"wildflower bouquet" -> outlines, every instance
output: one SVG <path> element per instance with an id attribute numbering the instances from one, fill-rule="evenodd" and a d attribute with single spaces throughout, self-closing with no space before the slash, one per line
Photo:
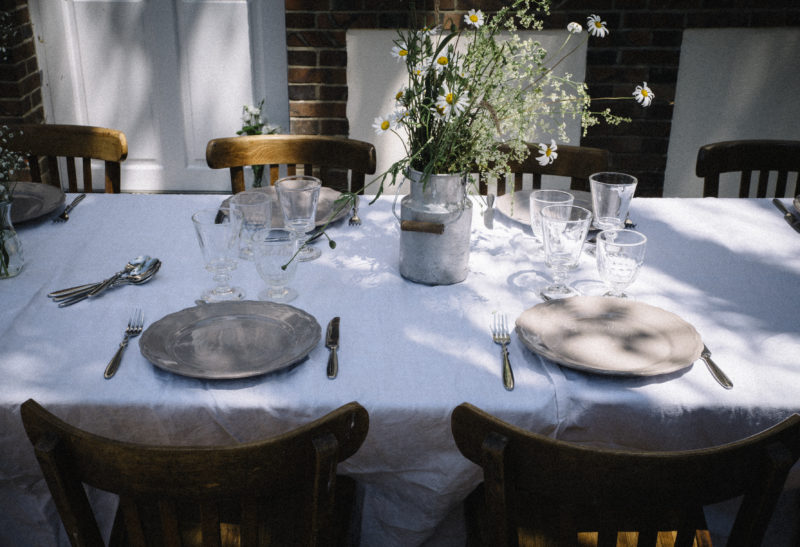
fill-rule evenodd
<path id="1" fill-rule="evenodd" d="M 380 176 L 381 192 L 385 180 L 390 176 L 392 183 L 409 168 L 422 172 L 423 182 L 432 174 L 481 172 L 496 176 L 506 172 L 510 162 L 523 160 L 529 153 L 527 142 L 535 142 L 534 135 L 552 135 L 550 144 L 541 144 L 539 162 L 545 166 L 557 158 L 556 140 L 567 141 L 566 124 L 568 119 L 579 119 L 584 130 L 602 120 L 613 125 L 627 120 L 611 113 L 610 109 L 593 111 L 586 85 L 572 80 L 570 75 L 559 76 L 552 70 L 578 47 L 566 49 L 573 36 L 584 33 L 581 24 L 571 23 L 568 27 L 564 43 L 555 55 L 550 55 L 536 40 L 520 38 L 518 30 L 542 30 L 542 24 L 536 15 L 548 12 L 549 0 L 516 0 L 489 17 L 479 10 L 471 10 L 465 15 L 463 28 L 399 30 L 391 53 L 407 72 L 408 84 L 396 92 L 396 109 L 387 115 L 375 118 L 373 126 L 377 134 L 393 132 L 402 139 L 407 153 Z M 604 21 L 594 15 L 588 18 L 588 35 L 604 36 L 609 32 Z M 647 83 L 638 87 L 632 98 L 647 106 L 653 98 Z"/>
<path id="2" fill-rule="evenodd" d="M 263 105 L 265 101 L 263 98 L 257 105 L 243 105 L 242 123 L 243 123 L 242 129 L 237 131 L 237 135 L 248 135 L 275 134 L 280 131 L 280 127 L 269 123 L 262 115 Z M 264 169 L 264 165 L 253 165 L 254 180 L 253 187 L 261 187 L 263 182 Z"/>

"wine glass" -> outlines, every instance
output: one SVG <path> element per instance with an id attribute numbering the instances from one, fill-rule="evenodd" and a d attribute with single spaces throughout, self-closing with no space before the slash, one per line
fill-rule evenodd
<path id="1" fill-rule="evenodd" d="M 231 272 L 237 268 L 242 218 L 241 212 L 222 207 L 197 211 L 191 216 L 196 232 L 206 269 L 212 273 L 216 286 L 206 291 L 202 294 L 201 300 L 207 303 L 237 300 L 242 300 L 246 294 L 241 288 L 229 286 Z"/>
<path id="2" fill-rule="evenodd" d="M 594 212 L 594 227 L 601 230 L 620 228 L 624 227 L 624 222 L 628 214 L 629 207 L 637 185 L 637 178 L 628 174 L 612 172 L 593 173 L 589 178 Z"/>
<path id="3" fill-rule="evenodd" d="M 540 245 L 540 253 L 543 247 L 541 211 L 544 207 L 557 204 L 566 205 L 572 205 L 574 200 L 573 194 L 560 190 L 535 190 L 531 192 L 529 199 L 529 207 L 531 227 L 535 239 Z"/>
<path id="4" fill-rule="evenodd" d="M 645 256 L 647 238 L 638 231 L 623 229 L 613 229 L 600 232 L 597 237 L 597 266 L 600 276 L 609 290 L 604 296 L 627 298 L 624 290 L 635 281 Z"/>
<path id="5" fill-rule="evenodd" d="M 296 235 L 293 231 L 282 229 L 274 229 L 259 232 L 253 236 L 254 260 L 257 271 L 268 287 L 258 295 L 258 299 L 276 302 L 290 302 L 299 295 L 296 290 L 287 286 L 294 277 L 298 263 L 294 259 L 298 244 Z"/>
<path id="6" fill-rule="evenodd" d="M 253 260 L 252 238 L 256 232 L 271 228 L 272 204 L 272 198 L 264 192 L 250 190 L 237 193 L 230 200 L 230 208 L 242 212 L 242 226 L 239 258 L 247 260 Z"/>
<path id="7" fill-rule="evenodd" d="M 322 253 L 319 249 L 305 244 L 307 238 L 306 233 L 314 229 L 316 218 L 316 211 L 322 181 L 315 177 L 304 175 L 284 177 L 275 183 L 277 193 L 284 217 L 285 227 L 294 232 L 301 247 L 295 260 L 308 261 L 318 258 Z"/>
<path id="8" fill-rule="evenodd" d="M 551 205 L 543 208 L 541 212 L 542 226 L 546 265 L 550 268 L 553 274 L 553 283 L 540 290 L 540 295 L 546 300 L 569 297 L 579 294 L 577 290 L 571 287 L 565 282 L 568 270 L 577 266 L 592 217 L 592 213 L 585 208 L 573 205 Z"/>

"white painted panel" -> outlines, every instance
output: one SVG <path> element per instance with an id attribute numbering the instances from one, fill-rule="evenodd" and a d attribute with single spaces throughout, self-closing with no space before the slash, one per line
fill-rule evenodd
<path id="1" fill-rule="evenodd" d="M 348 30 L 347 35 L 348 65 L 347 70 L 348 93 L 347 116 L 349 121 L 351 138 L 367 141 L 375 145 L 377 158 L 377 174 L 382 173 L 405 154 L 404 146 L 395 134 L 376 135 L 372 127 L 374 118 L 393 111 L 395 92 L 407 83 L 407 75 L 401 64 L 391 56 L 390 52 L 397 33 L 393 30 Z M 570 73 L 574 81 L 584 82 L 586 63 L 586 43 L 559 65 L 557 74 Z M 563 43 L 566 31 L 543 31 L 534 33 L 521 32 L 520 36 L 524 39 L 533 34 L 546 50 L 556 52 Z M 580 120 L 567 120 L 567 134 L 572 145 L 580 144 Z M 548 186 L 568 185 L 568 180 L 556 180 L 543 182 Z M 393 192 L 394 188 L 388 187 L 387 192 Z M 540 137 L 550 140 L 550 135 Z M 406 191 L 402 186 L 400 192 Z"/>
<path id="2" fill-rule="evenodd" d="M 684 31 L 665 179 L 664 196 L 698 197 L 702 195 L 702 180 L 695 175 L 696 156 L 700 146 L 717 141 L 744 139 L 800 139 L 800 105 L 795 90 L 800 89 L 800 33 L 797 28 L 770 28 L 766 29 L 693 29 Z M 733 175 L 721 177 L 720 196 L 735 196 L 738 177 Z"/>

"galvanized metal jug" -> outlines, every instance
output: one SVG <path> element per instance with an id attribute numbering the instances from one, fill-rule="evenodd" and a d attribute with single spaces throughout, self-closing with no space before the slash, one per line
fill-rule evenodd
<path id="1" fill-rule="evenodd" d="M 433 285 L 447 285 L 463 281 L 468 274 L 472 205 L 467 196 L 465 175 L 452 174 L 442 175 L 431 175 L 425 182 L 421 181 L 422 173 L 414 170 L 409 170 L 406 176 L 411 182 L 411 193 L 402 199 L 399 219 L 401 228 L 400 245 L 400 274 L 405 278 L 418 283 Z"/>

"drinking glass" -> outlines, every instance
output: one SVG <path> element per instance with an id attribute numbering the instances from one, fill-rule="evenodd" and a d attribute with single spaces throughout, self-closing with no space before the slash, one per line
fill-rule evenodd
<path id="1" fill-rule="evenodd" d="M 285 227 L 294 232 L 297 236 L 298 244 L 301 248 L 295 260 L 308 261 L 318 258 L 322 253 L 319 249 L 307 245 L 303 246 L 307 238 L 306 233 L 314 229 L 316 218 L 316 211 L 322 181 L 315 177 L 303 175 L 301 176 L 291 176 L 280 179 L 275 183 L 277 193 L 284 217 Z"/>
<path id="2" fill-rule="evenodd" d="M 624 222 L 628 214 L 629 206 L 637 185 L 637 178 L 628 174 L 612 172 L 593 173 L 589 178 L 594 212 L 594 227 L 601 230 L 620 228 L 624 227 Z"/>
<path id="3" fill-rule="evenodd" d="M 541 212 L 544 207 L 557 204 L 564 205 L 572 205 L 574 200 L 573 194 L 560 190 L 535 190 L 531 192 L 529 199 L 529 206 L 531 226 L 534 237 L 539 244 L 543 246 Z"/>
<path id="4" fill-rule="evenodd" d="M 208 303 L 225 301 L 242 300 L 246 294 L 241 288 L 229 286 L 231 272 L 237 268 L 242 217 L 241 212 L 222 207 L 197 211 L 191 216 L 196 232 L 206 269 L 212 273 L 216 286 L 203 292 L 201 300 Z"/>
<path id="5" fill-rule="evenodd" d="M 253 260 L 252 238 L 256 232 L 271 228 L 272 204 L 272 199 L 267 193 L 256 191 L 243 191 L 234 195 L 230 201 L 230 208 L 242 212 L 242 226 L 239 257 L 246 260 Z"/>
<path id="6" fill-rule="evenodd" d="M 552 284 L 541 289 L 540 294 L 544 300 L 562 298 L 579 294 L 577 290 L 571 287 L 565 282 L 568 270 L 577 266 L 592 217 L 592 213 L 585 208 L 573 205 L 551 205 L 543 208 L 541 212 L 542 226 L 546 265 L 552 270 L 553 280 Z"/>
<path id="7" fill-rule="evenodd" d="M 635 281 L 645 256 L 647 238 L 638 231 L 623 229 L 602 230 L 598 235 L 596 247 L 598 273 L 609 290 L 604 296 L 626 298 L 625 289 Z"/>
<path id="8" fill-rule="evenodd" d="M 299 295 L 295 289 L 288 287 L 294 277 L 298 263 L 293 259 L 298 247 L 297 237 L 294 232 L 283 229 L 275 229 L 258 232 L 253 238 L 254 260 L 257 271 L 268 287 L 258 295 L 258 299 L 276 302 L 290 302 Z"/>

